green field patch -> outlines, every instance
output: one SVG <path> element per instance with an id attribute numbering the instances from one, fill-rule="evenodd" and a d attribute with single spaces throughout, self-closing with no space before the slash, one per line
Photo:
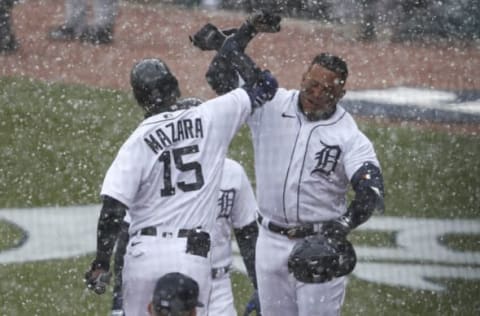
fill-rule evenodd
<path id="1" fill-rule="evenodd" d="M 141 111 L 128 94 L 116 91 L 58 84 L 51 84 L 25 79 L 0 78 L 0 148 L 3 170 L 0 174 L 0 207 L 17 207 L 98 203 L 98 190 L 105 171 L 121 144 L 142 119 Z"/>
<path id="2" fill-rule="evenodd" d="M 396 247 L 395 238 L 395 234 L 392 232 L 368 231 L 353 231 L 347 238 L 356 246 L 392 247 L 390 248 Z"/>
<path id="3" fill-rule="evenodd" d="M 480 234 L 473 235 L 461 234 L 448 234 L 441 237 L 439 241 L 444 245 L 451 249 L 459 251 L 463 251 L 480 252 Z"/>
<path id="4" fill-rule="evenodd" d="M 17 226 L 7 221 L 0 219 L 0 236 L 2 236 L 0 239 L 0 251 L 8 249 L 20 245 L 24 239 L 25 236 L 23 231 Z"/>
<path id="5" fill-rule="evenodd" d="M 0 292 L 4 303 L 0 305 L 0 315 L 74 315 L 83 316 L 90 315 L 94 316 L 107 315 L 110 306 L 111 296 L 111 289 L 105 295 L 99 296 L 86 289 L 83 280 L 84 272 L 88 269 L 93 256 L 64 260 L 56 260 L 0 266 Z"/>
<path id="6" fill-rule="evenodd" d="M 479 135 L 464 135 L 443 131 L 434 131 L 398 126 L 380 126 L 373 123 L 363 123 L 359 126 L 373 142 L 383 170 L 385 182 L 385 198 L 386 210 L 385 215 L 392 216 L 439 218 L 478 218 L 478 198 L 480 194 L 480 156 Z"/>
<path id="7" fill-rule="evenodd" d="M 380 285 L 359 280 L 352 276 L 347 286 L 347 290 L 344 307 L 342 315 L 402 315 L 415 316 L 420 315 L 424 316 L 445 315 L 478 315 L 480 306 L 478 300 L 480 292 L 480 282 L 476 281 L 449 280 L 445 280 L 441 283 L 447 286 L 447 290 L 440 292 L 436 292 L 420 290 L 413 290 L 405 288 Z"/>
<path id="8" fill-rule="evenodd" d="M 135 103 L 130 93 L 72 85 L 49 83 L 26 79 L 2 77 L 0 81 L 0 180 L 0 208 L 98 204 L 100 186 L 107 169 L 121 145 L 143 118 L 143 113 Z M 384 172 L 386 215 L 408 218 L 478 219 L 478 198 L 480 194 L 480 136 L 464 135 L 455 133 L 420 130 L 406 126 L 387 126 L 370 122 L 362 122 L 358 125 L 373 142 Z M 107 315 L 110 305 L 111 291 L 101 297 L 85 290 L 83 275 L 94 255 L 72 259 L 16 264 L 0 265 L 0 315 Z M 363 281 L 352 276 L 348 285 L 343 315 L 479 315 L 480 309 L 478 301 L 480 281 L 439 280 L 447 289 L 442 292 L 418 291 Z M 230 145 L 229 156 L 241 162 L 254 185 L 254 160 L 249 130 L 244 126 Z M 379 232 L 354 231 L 349 237 L 355 245 L 393 248 L 394 234 Z M 233 281 L 237 309 L 240 315 L 252 292 L 250 281 L 244 276 L 234 272 Z M 450 248 L 462 251 L 480 251 L 477 236 L 448 235 L 441 241 Z M 9 247 L 19 239 L 14 227 L 0 224 L 0 232 L 3 236 L 0 247 Z"/>

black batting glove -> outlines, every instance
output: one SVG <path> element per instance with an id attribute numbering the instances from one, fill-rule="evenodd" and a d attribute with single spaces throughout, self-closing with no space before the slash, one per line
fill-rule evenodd
<path id="1" fill-rule="evenodd" d="M 340 218 L 323 223 L 321 229 L 321 233 L 328 238 L 332 238 L 336 240 L 344 239 L 350 233 L 351 229 L 351 227 L 348 218 L 342 216 Z"/>
<path id="2" fill-rule="evenodd" d="M 254 109 L 261 106 L 272 99 L 275 95 L 278 88 L 278 83 L 275 77 L 267 70 L 263 70 L 259 75 L 259 79 L 251 86 L 242 86 L 247 92 L 249 96 L 252 103 L 252 108 Z"/>
<path id="3" fill-rule="evenodd" d="M 94 291 L 95 293 L 100 295 L 105 293 L 107 287 L 110 281 L 112 274 L 108 271 L 109 265 L 96 260 L 95 259 L 92 263 L 90 270 L 85 273 L 84 280 L 86 285 L 88 289 Z"/>
<path id="4" fill-rule="evenodd" d="M 226 30 L 227 34 L 223 31 L 219 29 L 214 25 L 210 23 L 207 23 L 199 30 L 193 35 L 188 37 L 193 45 L 204 51 L 215 50 L 219 50 L 228 36 L 235 32 L 232 30 Z"/>
<path id="5" fill-rule="evenodd" d="M 274 33 L 279 32 L 281 28 L 280 24 L 281 20 L 281 16 L 273 13 L 266 10 L 258 10 L 251 14 L 247 19 L 247 23 L 251 24 L 255 29 L 259 33 L 263 32 L 266 33 Z"/>

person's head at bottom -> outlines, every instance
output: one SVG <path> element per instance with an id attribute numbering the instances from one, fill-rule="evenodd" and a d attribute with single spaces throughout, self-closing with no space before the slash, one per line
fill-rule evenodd
<path id="1" fill-rule="evenodd" d="M 154 316 L 196 316 L 196 307 L 203 307 L 202 303 L 198 301 L 199 291 L 198 283 L 187 275 L 176 272 L 166 274 L 157 281 L 153 294 L 152 300 L 148 307 L 149 315 Z"/>

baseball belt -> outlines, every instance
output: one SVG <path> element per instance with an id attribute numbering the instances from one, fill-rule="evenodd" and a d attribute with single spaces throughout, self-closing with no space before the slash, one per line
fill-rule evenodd
<path id="1" fill-rule="evenodd" d="M 141 229 L 133 234 L 133 235 L 154 236 L 160 235 L 160 236 L 164 238 L 173 237 L 175 234 L 171 232 L 163 231 L 158 231 L 156 227 L 150 226 Z M 190 230 L 192 229 L 180 229 L 176 235 L 176 237 L 182 238 L 183 237 L 187 237 Z"/>
<path id="2" fill-rule="evenodd" d="M 212 278 L 214 279 L 219 278 L 226 274 L 231 270 L 231 266 L 229 265 L 223 267 L 213 268 L 211 270 L 212 274 Z"/>
<path id="3" fill-rule="evenodd" d="M 317 232 L 315 225 L 311 223 L 308 223 L 296 226 L 290 227 L 284 227 L 270 222 L 262 224 L 264 218 L 258 213 L 258 221 L 262 226 L 275 233 L 283 235 L 291 239 L 296 238 L 304 238 L 311 235 L 315 235 Z"/>
<path id="4" fill-rule="evenodd" d="M 187 238 L 187 242 L 186 253 L 203 257 L 207 257 L 210 249 L 211 242 L 209 233 L 198 229 L 179 229 L 176 236 L 180 238 Z M 151 226 L 140 229 L 133 235 L 154 236 L 160 236 L 164 238 L 169 238 L 175 236 L 173 232 L 158 231 L 156 227 Z"/>

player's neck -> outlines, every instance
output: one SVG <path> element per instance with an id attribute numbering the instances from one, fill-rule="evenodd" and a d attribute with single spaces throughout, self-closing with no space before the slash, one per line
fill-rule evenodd
<path id="1" fill-rule="evenodd" d="M 298 107 L 302 113 L 307 119 L 309 121 L 313 121 L 326 120 L 332 117 L 333 115 L 336 111 L 337 107 L 336 105 L 328 111 L 324 112 L 321 111 L 307 112 L 304 110 L 300 98 L 298 100 Z"/>

